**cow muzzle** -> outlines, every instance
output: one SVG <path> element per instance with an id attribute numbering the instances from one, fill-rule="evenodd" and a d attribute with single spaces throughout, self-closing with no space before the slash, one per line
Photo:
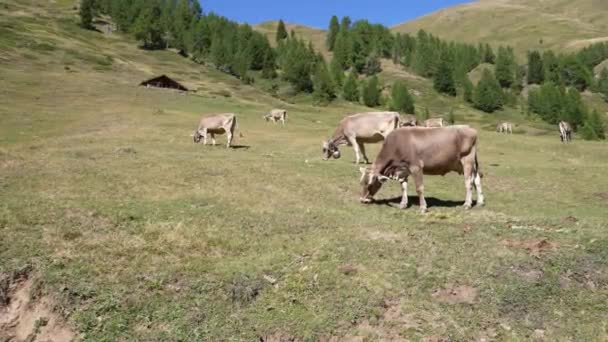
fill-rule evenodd
<path id="1" fill-rule="evenodd" d="M 360 197 L 360 202 L 364 204 L 370 204 L 374 202 L 373 198 L 369 197 Z"/>

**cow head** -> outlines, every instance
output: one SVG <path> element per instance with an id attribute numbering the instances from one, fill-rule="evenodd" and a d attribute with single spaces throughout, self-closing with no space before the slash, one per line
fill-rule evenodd
<path id="1" fill-rule="evenodd" d="M 341 156 L 340 152 L 336 144 L 331 141 L 332 140 L 328 140 L 324 142 L 323 141 L 322 148 L 323 160 L 328 160 L 331 156 L 335 159 L 339 159 Z"/>
<path id="2" fill-rule="evenodd" d="M 199 132 L 198 130 L 194 132 L 193 138 L 193 142 L 195 143 L 199 143 L 202 137 L 202 136 Z"/>
<path id="3" fill-rule="evenodd" d="M 360 200 L 363 203 L 373 203 L 373 197 L 381 188 L 383 183 L 390 179 L 388 176 L 378 175 L 372 174 L 372 171 L 368 168 L 360 168 L 361 175 L 360 182 L 362 188 Z"/>

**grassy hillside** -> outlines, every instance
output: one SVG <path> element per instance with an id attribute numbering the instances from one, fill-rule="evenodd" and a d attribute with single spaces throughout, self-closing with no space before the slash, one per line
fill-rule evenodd
<path id="1" fill-rule="evenodd" d="M 320 161 L 320 144 L 345 114 L 364 108 L 338 103 L 326 108 L 284 103 L 229 77 L 183 59 L 174 53 L 137 50 L 134 42 L 119 35 L 84 31 L 77 27 L 72 1 L 4 0 L 0 14 L 0 190 L 0 340 L 65 340 L 66 335 L 89 341 L 142 340 L 146 341 L 425 340 L 603 340 L 607 339 L 608 247 L 605 231 L 608 202 L 608 151 L 605 144 L 578 141 L 562 146 L 553 128 L 523 122 L 517 129 L 530 132 L 506 137 L 487 130 L 499 119 L 518 114 L 509 112 L 489 116 L 458 106 L 458 119 L 479 129 L 480 158 L 487 207 L 466 212 L 459 207 L 463 201 L 462 178 L 455 174 L 424 179 L 431 212 L 419 215 L 415 197 L 412 208 L 402 212 L 387 202 L 366 206 L 357 203 L 359 174 L 350 148 L 343 148 L 343 159 L 327 162 Z M 243 137 L 236 138 L 237 149 L 195 145 L 190 135 L 202 113 L 235 111 Z M 136 86 L 142 79 L 165 72 L 197 91 L 187 95 Z M 429 82 L 395 69 L 390 75 L 401 75 L 417 85 L 420 100 L 441 109 L 443 100 L 458 105 L 460 101 L 432 95 Z M 275 106 L 286 107 L 290 112 L 286 128 L 264 122 L 260 115 Z M 387 184 L 378 197 L 388 199 L 400 194 L 397 185 Z M 380 146 L 367 147 L 372 159 Z M 5 317 L 16 317 L 17 326 L 7 321 Z"/>
<path id="2" fill-rule="evenodd" d="M 325 44 L 326 38 L 326 31 L 324 30 L 314 28 L 303 25 L 286 23 L 285 26 L 289 34 L 293 30 L 297 36 L 312 42 L 316 50 L 322 52 L 326 57 L 329 53 Z M 273 46 L 276 46 L 276 34 L 278 25 L 278 21 L 270 21 L 262 23 L 253 26 L 254 29 L 266 35 Z"/>
<path id="3" fill-rule="evenodd" d="M 446 39 L 467 42 L 487 42 L 496 45 L 505 44 L 512 45 L 522 57 L 529 49 L 553 49 L 557 50 L 578 49 L 594 42 L 608 40 L 608 22 L 605 18 L 608 14 L 608 3 L 601 0 L 481 0 L 470 3 L 447 8 L 412 21 L 393 27 L 393 31 L 415 33 L 421 28 Z"/>

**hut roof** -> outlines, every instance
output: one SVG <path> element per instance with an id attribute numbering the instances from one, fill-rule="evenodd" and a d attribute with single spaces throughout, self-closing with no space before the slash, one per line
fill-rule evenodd
<path id="1" fill-rule="evenodd" d="M 184 86 L 178 82 L 165 75 L 160 75 L 162 76 L 157 77 L 144 81 L 139 84 L 142 86 L 149 86 L 161 88 L 165 88 L 176 89 L 182 91 L 188 91 L 188 89 Z"/>

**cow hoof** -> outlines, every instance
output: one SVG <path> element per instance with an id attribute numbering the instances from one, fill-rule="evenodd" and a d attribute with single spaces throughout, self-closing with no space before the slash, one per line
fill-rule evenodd
<path id="1" fill-rule="evenodd" d="M 470 204 L 466 204 L 462 207 L 466 210 L 470 210 L 472 208 Z"/>
<path id="2" fill-rule="evenodd" d="M 369 204 L 373 202 L 373 199 L 367 198 L 360 198 L 360 202 L 364 204 Z"/>
<path id="3" fill-rule="evenodd" d="M 426 208 L 421 208 L 420 211 L 421 214 L 426 214 L 428 211 L 428 209 Z"/>
<path id="4" fill-rule="evenodd" d="M 408 208 L 408 204 L 406 203 L 402 203 L 399 205 L 399 209 L 404 210 Z"/>
<path id="5" fill-rule="evenodd" d="M 475 207 L 478 208 L 482 208 L 486 205 L 485 204 L 484 202 L 480 202 L 482 203 L 477 203 Z"/>

